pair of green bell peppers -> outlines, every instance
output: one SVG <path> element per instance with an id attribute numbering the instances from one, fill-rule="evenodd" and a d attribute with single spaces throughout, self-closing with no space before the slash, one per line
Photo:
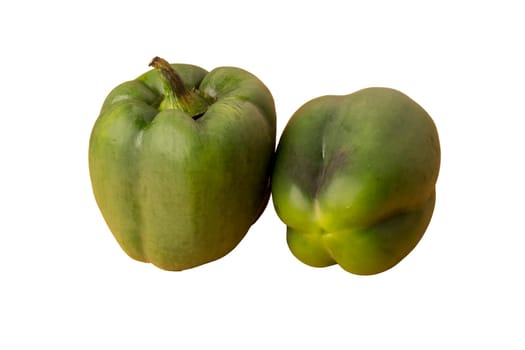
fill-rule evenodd
<path id="1" fill-rule="evenodd" d="M 297 258 L 308 265 L 321 267 L 335 264 L 352 273 L 366 275 L 379 273 L 393 267 L 416 246 L 430 222 L 435 202 L 435 189 L 440 163 L 440 147 L 436 128 L 430 116 L 416 103 L 400 92 L 385 88 L 369 88 L 344 96 L 324 96 L 308 102 L 297 111 L 284 129 L 276 151 L 276 114 L 272 95 L 263 83 L 247 71 L 232 67 L 217 68 L 209 72 L 193 65 L 171 64 L 157 57 L 149 64 L 155 68 L 135 79 L 117 86 L 107 97 L 92 131 L 89 146 L 89 167 L 95 199 L 109 228 L 124 251 L 134 259 L 151 263 L 165 270 L 183 270 L 204 264 L 225 256 L 238 244 L 265 209 L 272 193 L 275 211 L 287 226 L 287 241 L 290 249 Z"/>

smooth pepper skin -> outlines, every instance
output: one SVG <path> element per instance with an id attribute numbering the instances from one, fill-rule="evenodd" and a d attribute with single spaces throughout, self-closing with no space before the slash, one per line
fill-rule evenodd
<path id="1" fill-rule="evenodd" d="M 150 70 L 136 79 L 119 85 L 107 97 L 92 131 L 89 147 L 89 168 L 95 199 L 109 228 L 124 251 L 133 259 L 151 263 L 164 270 L 182 270 L 208 263 L 224 256 L 238 244 L 266 207 L 270 195 L 269 179 L 276 138 L 276 118 L 273 98 L 266 86 L 255 76 L 239 68 L 221 67 L 208 72 L 196 66 L 183 64 L 172 64 L 188 91 L 197 92 L 210 104 L 204 114 L 193 117 L 169 103 L 165 82 L 157 69 Z"/>
<path id="2" fill-rule="evenodd" d="M 278 145 L 272 181 L 272 197 L 277 214 L 287 226 L 287 242 L 292 253 L 305 264 L 321 267 L 337 264 L 351 273 L 362 275 L 376 274 L 388 270 L 404 258 L 419 242 L 429 224 L 435 204 L 435 187 L 440 165 L 440 148 L 437 130 L 433 121 L 425 110 L 407 96 L 394 89 L 373 87 L 361 90 L 349 95 L 320 97 L 305 104 L 293 115 L 284 130 Z"/>

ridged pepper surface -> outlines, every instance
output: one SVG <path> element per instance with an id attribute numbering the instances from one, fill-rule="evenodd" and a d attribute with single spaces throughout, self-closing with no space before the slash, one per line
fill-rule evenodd
<path id="1" fill-rule="evenodd" d="M 394 266 L 410 252 L 420 240 L 430 222 L 435 202 L 435 187 L 440 165 L 440 148 L 437 130 L 432 119 L 422 107 L 399 91 L 387 88 L 367 88 L 346 96 L 324 96 L 308 102 L 297 111 L 284 129 L 277 148 L 276 162 L 272 180 L 272 196 L 277 213 L 287 226 L 287 241 L 290 249 L 297 258 L 306 264 L 319 267 L 337 264 L 349 272 L 365 275 L 380 273 Z"/>
<path id="2" fill-rule="evenodd" d="M 264 84 L 253 75 L 239 68 L 221 67 L 209 72 L 193 65 L 171 64 L 156 57 L 151 64 L 154 68 L 136 79 L 119 85 L 107 97 L 92 131 L 89 147 L 89 167 L 94 195 L 105 220 L 122 249 L 132 258 L 153 264 L 165 270 L 183 270 L 221 258 L 233 249 L 241 240 L 266 207 L 269 196 L 269 181 L 271 162 L 275 147 L 276 119 L 273 98 Z"/>

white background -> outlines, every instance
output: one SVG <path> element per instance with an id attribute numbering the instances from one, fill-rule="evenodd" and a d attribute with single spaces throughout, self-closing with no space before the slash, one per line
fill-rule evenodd
<path id="1" fill-rule="evenodd" d="M 0 349 L 477 349 L 523 349 L 525 316 L 524 192 L 524 55 L 525 12 L 519 2 L 501 1 L 413 1 L 310 1 L 157 1 L 95 2 L 6 0 L 0 6 L 0 94 L 1 98 L 0 177 Z M 257 75 L 273 91 L 278 115 L 278 137 L 292 113 L 309 99 L 326 94 L 346 94 L 368 86 L 388 86 L 402 90 L 423 106 L 434 118 L 441 136 L 442 166 L 437 188 L 438 197 L 433 219 L 422 241 L 406 259 L 386 273 L 366 277 L 351 275 L 336 266 L 319 270 L 302 264 L 291 255 L 285 243 L 285 227 L 276 216 L 272 203 L 234 252 L 216 262 L 176 274 L 131 260 L 120 250 L 100 215 L 91 191 L 87 162 L 88 139 L 103 99 L 113 87 L 148 70 L 147 64 L 156 54 L 172 62 L 192 63 L 208 69 L 224 65 L 239 66 Z"/>

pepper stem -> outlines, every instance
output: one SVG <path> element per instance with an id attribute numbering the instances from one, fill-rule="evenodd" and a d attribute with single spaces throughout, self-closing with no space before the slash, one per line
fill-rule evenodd
<path id="1" fill-rule="evenodd" d="M 163 82 L 165 97 L 160 106 L 160 110 L 169 109 L 174 109 L 183 111 L 193 118 L 196 119 L 206 112 L 209 105 L 205 98 L 199 95 L 197 91 L 191 90 L 186 87 L 182 79 L 171 65 L 165 60 L 159 57 L 155 57 L 148 66 L 150 66 L 158 70 L 162 78 Z"/>

